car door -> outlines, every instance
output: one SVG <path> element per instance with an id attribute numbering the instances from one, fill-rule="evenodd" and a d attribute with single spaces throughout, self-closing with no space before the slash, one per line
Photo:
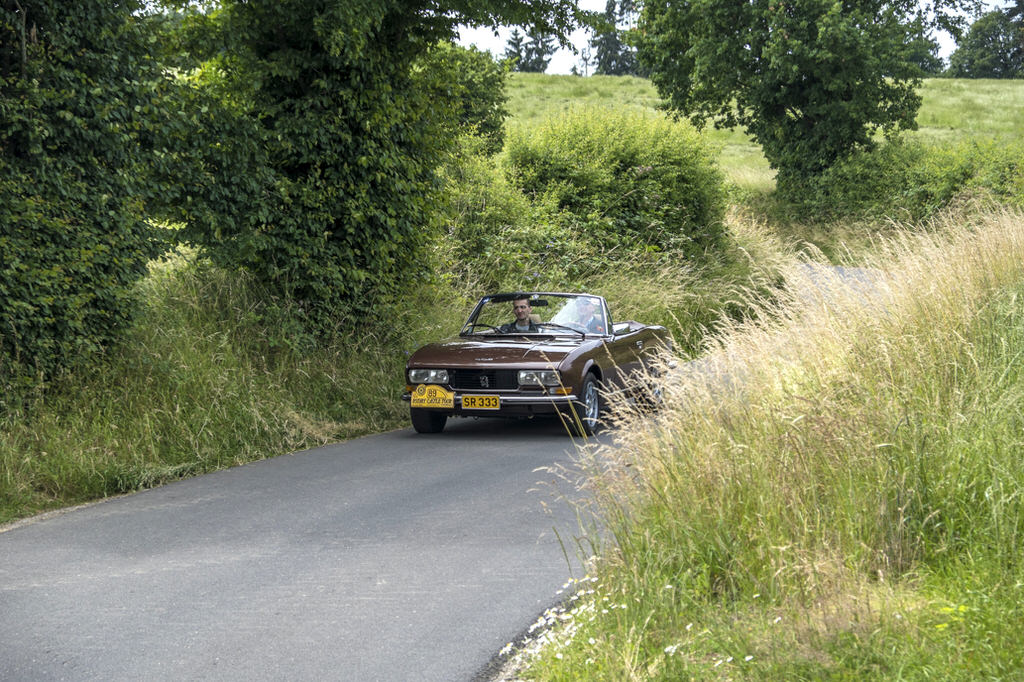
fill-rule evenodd
<path id="1" fill-rule="evenodd" d="M 615 376 L 612 382 L 623 388 L 628 385 L 632 377 L 642 370 L 647 347 L 651 341 L 651 334 L 641 325 L 634 323 L 621 323 L 613 327 L 613 334 L 611 338 L 605 341 L 606 350 L 615 368 Z"/>

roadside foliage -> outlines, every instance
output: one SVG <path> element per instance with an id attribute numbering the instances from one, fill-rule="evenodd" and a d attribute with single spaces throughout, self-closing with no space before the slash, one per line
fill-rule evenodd
<path id="1" fill-rule="evenodd" d="M 565 35 L 576 7 L 567 0 L 548 0 L 527 5 L 513 0 L 473 0 L 443 7 L 402 0 L 323 3 L 308 1 L 110 3 L 57 0 L 5 0 L 0 6 L 0 161 L 3 173 L 0 349 L 3 386 L 37 387 L 74 360 L 116 342 L 131 320 L 131 289 L 168 241 L 197 248 L 201 256 L 226 269 L 253 274 L 268 296 L 269 319 L 288 321 L 277 343 L 304 345 L 356 324 L 427 272 L 422 247 L 435 227 L 436 171 L 456 129 L 473 126 L 499 144 L 501 67 L 481 65 L 482 56 L 448 47 L 459 24 L 536 23 L 553 35 Z M 149 222 L 172 225 L 169 231 L 154 229 Z M 457 87 L 445 86 L 454 73 Z"/>
<path id="2" fill-rule="evenodd" d="M 146 222 L 144 208 L 147 189 L 141 179 L 143 152 L 139 144 L 146 112 L 153 107 L 160 66 L 150 57 L 144 22 L 133 13 L 141 10 L 141 3 L 111 3 L 100 0 L 0 2 L 0 395 L 0 410 L 24 388 L 38 385 L 64 366 L 92 359 L 96 352 L 118 339 L 135 314 L 132 288 L 146 273 L 147 263 L 165 248 L 161 233 Z"/>
<path id="3" fill-rule="evenodd" d="M 621 113 L 605 107 L 577 108 L 525 126 L 511 126 L 503 153 L 492 159 L 480 151 L 478 142 L 463 139 L 459 152 L 445 167 L 446 204 L 438 246 L 444 267 L 483 289 L 545 288 L 558 290 L 581 287 L 585 282 L 635 260 L 672 260 L 683 267 L 703 267 L 723 255 L 728 241 L 724 225 L 726 190 L 723 176 L 716 166 L 711 147 L 686 123 L 672 122 L 655 113 Z"/>

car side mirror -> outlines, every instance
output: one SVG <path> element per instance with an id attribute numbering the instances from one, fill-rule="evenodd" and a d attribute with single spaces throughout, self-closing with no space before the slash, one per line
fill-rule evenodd
<path id="1" fill-rule="evenodd" d="M 621 322 L 613 325 L 612 331 L 613 335 L 617 335 L 621 334 L 628 333 L 630 329 L 630 324 L 627 322 Z"/>

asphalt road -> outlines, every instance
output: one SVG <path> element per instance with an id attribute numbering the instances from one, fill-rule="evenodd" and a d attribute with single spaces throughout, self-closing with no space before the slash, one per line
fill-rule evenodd
<path id="1" fill-rule="evenodd" d="M 570 485 L 548 486 L 557 478 L 536 468 L 569 461 L 574 445 L 557 421 L 450 420 L 444 434 L 422 437 L 407 429 L 262 461 L 19 524 L 0 533 L 0 680 L 132 680 L 151 679 L 230 680 L 468 680 L 477 676 L 500 649 L 558 600 L 556 593 L 578 567 L 567 562 L 559 537 L 570 542 L 580 527 L 572 509 L 557 493 L 574 494 Z"/>

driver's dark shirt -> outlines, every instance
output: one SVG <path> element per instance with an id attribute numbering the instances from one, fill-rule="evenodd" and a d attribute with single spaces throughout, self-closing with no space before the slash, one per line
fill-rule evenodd
<path id="1" fill-rule="evenodd" d="M 525 333 L 538 333 L 539 331 L 538 327 L 530 320 L 527 330 L 520 330 L 516 328 L 516 323 L 513 322 L 505 324 L 499 327 L 499 331 L 504 334 Z"/>

